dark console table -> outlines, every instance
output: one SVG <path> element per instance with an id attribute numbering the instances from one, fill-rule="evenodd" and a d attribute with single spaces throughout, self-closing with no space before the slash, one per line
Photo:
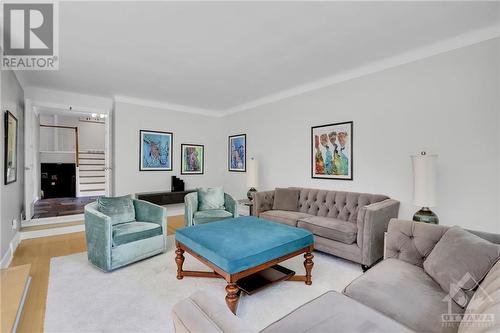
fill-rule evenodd
<path id="1" fill-rule="evenodd" d="M 159 205 L 164 205 L 173 204 L 184 203 L 184 198 L 186 194 L 191 193 L 197 190 L 187 190 L 185 191 L 178 191 L 174 192 L 170 191 L 161 191 L 153 192 L 137 193 L 136 195 L 137 199 L 147 201 Z"/>

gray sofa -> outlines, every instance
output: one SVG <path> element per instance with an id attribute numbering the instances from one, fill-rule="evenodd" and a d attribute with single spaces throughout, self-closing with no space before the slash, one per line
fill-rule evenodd
<path id="1" fill-rule="evenodd" d="M 431 332 L 439 333 L 450 332 L 468 333 L 473 332 L 500 332 L 500 260 L 495 264 L 484 278 L 466 309 L 460 308 L 423 269 L 423 262 L 449 227 L 394 219 L 390 221 L 386 242 L 386 250 L 384 260 L 348 285 L 341 294 L 333 291 L 328 292 L 298 308 L 265 328 L 261 332 Z M 251 329 L 229 311 L 223 302 L 217 302 L 202 292 L 196 292 L 190 297 L 176 304 L 171 311 L 176 333 L 187 332 L 251 332 Z M 500 244 L 500 235 L 471 231 L 475 234 L 496 244 Z M 478 320 L 483 314 L 494 322 L 485 323 Z M 461 317 L 446 316 L 450 313 L 464 315 L 466 319 L 461 322 Z M 442 323 L 443 314 L 446 319 L 454 318 L 459 320 Z M 471 325 L 471 317 L 476 321 Z"/>
<path id="2" fill-rule="evenodd" d="M 383 240 L 389 219 L 398 217 L 399 202 L 384 195 L 361 193 L 332 191 L 304 188 L 289 188 L 298 190 L 298 205 L 292 205 L 295 210 L 273 210 L 275 191 L 257 192 L 254 197 L 253 215 L 277 222 L 309 230 L 314 234 L 315 242 L 315 249 L 324 252 L 356 262 L 361 264 L 364 271 L 383 257 Z"/>

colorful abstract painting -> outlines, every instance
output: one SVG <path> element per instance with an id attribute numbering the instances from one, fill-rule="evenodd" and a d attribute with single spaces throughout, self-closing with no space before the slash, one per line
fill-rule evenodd
<path id="1" fill-rule="evenodd" d="M 353 122 L 345 122 L 312 127 L 311 130 L 311 156 L 312 178 L 352 180 L 353 176 L 352 172 L 353 168 Z"/>
<path id="2" fill-rule="evenodd" d="M 181 174 L 203 174 L 204 170 L 204 145 L 185 144 L 181 144 Z"/>
<path id="3" fill-rule="evenodd" d="M 6 185 L 15 182 L 17 179 L 17 141 L 18 123 L 17 119 L 13 114 L 6 110 L 5 115 L 5 151 L 4 162 L 5 160 L 4 169 L 4 184 Z"/>
<path id="4" fill-rule="evenodd" d="M 238 172 L 246 172 L 246 134 L 237 135 L 229 136 L 228 153 L 228 170 Z"/>
<path id="5" fill-rule="evenodd" d="M 169 132 L 150 131 L 140 130 L 140 171 L 172 171 L 172 148 L 173 134 Z"/>

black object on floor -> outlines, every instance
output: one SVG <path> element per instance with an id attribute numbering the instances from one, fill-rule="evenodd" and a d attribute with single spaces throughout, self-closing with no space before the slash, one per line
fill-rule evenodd
<path id="1" fill-rule="evenodd" d="M 76 167 L 74 163 L 41 163 L 41 190 L 43 191 L 44 199 L 55 198 L 59 198 L 76 197 Z"/>
<path id="2" fill-rule="evenodd" d="M 285 267 L 279 265 L 275 265 L 267 269 L 260 271 L 249 276 L 243 278 L 237 281 L 238 288 L 247 294 L 251 295 L 262 289 L 275 283 L 281 281 L 285 280 L 296 274 L 295 272 Z"/>

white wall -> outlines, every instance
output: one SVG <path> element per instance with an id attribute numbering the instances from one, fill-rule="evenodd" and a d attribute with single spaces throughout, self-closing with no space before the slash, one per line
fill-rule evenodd
<path id="1" fill-rule="evenodd" d="M 207 186 L 219 186 L 223 183 L 222 179 L 225 155 L 225 142 L 221 132 L 221 120 L 217 118 L 178 112 L 168 110 L 117 102 L 114 111 L 114 162 L 115 195 L 121 195 L 142 192 L 170 190 L 171 176 L 176 175 L 185 181 L 186 189 Z M 140 129 L 173 132 L 173 171 L 139 171 L 139 133 Z M 180 167 L 181 143 L 200 144 L 205 146 L 205 171 L 203 175 L 180 175 Z"/>
<path id="2" fill-rule="evenodd" d="M 79 117 L 72 117 L 56 115 L 40 115 L 40 124 L 78 127 L 79 135 L 79 146 L 80 150 L 104 150 L 105 146 L 105 124 L 85 121 L 79 121 Z M 58 128 L 42 127 L 40 130 L 40 151 L 74 151 L 76 142 L 74 130 L 70 129 L 62 129 Z"/>
<path id="3" fill-rule="evenodd" d="M 439 156 L 439 203 L 435 210 L 442 224 L 463 226 L 475 229 L 500 232 L 499 193 L 500 176 L 499 153 L 500 148 L 499 135 L 499 38 L 342 83 L 222 118 L 226 137 L 231 134 L 246 133 L 248 142 L 248 157 L 256 157 L 260 163 L 261 190 L 282 186 L 305 186 L 317 188 L 386 194 L 401 201 L 400 217 L 409 219 L 418 208 L 412 205 L 412 174 L 410 156 L 424 149 Z M 310 175 L 310 126 L 354 120 L 354 181 L 312 179 Z M 232 173 L 225 171 L 225 188 L 238 198 L 246 194 L 245 174 Z"/>
<path id="4" fill-rule="evenodd" d="M 0 147 L 0 155 L 1 157 L 0 170 L 1 195 L 0 206 L 0 231 L 1 235 L 0 242 L 0 259 L 8 252 L 10 242 L 12 241 L 17 231 L 12 228 L 12 220 L 16 219 L 20 222 L 20 216 L 24 206 L 24 92 L 13 72 L 8 70 L 2 70 L 0 75 L 1 77 L 1 109 L 2 113 L 1 117 L 0 136 L 1 140 Z M 4 186 L 4 113 L 7 109 L 17 118 L 18 122 L 17 167 L 17 181 Z"/>

